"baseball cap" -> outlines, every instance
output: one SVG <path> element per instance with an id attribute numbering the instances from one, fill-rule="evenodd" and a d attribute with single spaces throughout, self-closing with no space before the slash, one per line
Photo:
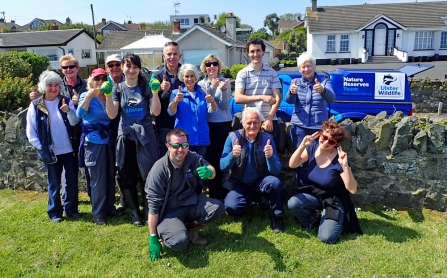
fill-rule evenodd
<path id="1" fill-rule="evenodd" d="M 95 69 L 93 70 L 91 75 L 93 76 L 91 77 L 95 77 L 101 75 L 107 75 L 107 73 L 104 69 L 100 68 Z"/>
<path id="2" fill-rule="evenodd" d="M 106 64 L 108 64 L 110 62 L 115 61 L 122 62 L 122 57 L 118 54 L 114 54 L 107 56 L 106 60 Z"/>

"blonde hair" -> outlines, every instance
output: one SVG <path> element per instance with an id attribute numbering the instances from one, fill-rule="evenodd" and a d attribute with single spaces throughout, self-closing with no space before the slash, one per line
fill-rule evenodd
<path id="1" fill-rule="evenodd" d="M 218 56 L 211 54 L 207 56 L 203 59 L 203 60 L 200 66 L 201 71 L 206 75 L 207 75 L 206 68 L 205 64 L 210 61 L 212 60 L 216 60 L 218 62 L 219 66 L 219 68 L 218 73 L 220 74 L 223 67 L 223 63 Z"/>
<path id="2" fill-rule="evenodd" d="M 65 54 L 67 55 L 64 55 L 60 58 L 59 63 L 62 64 L 62 62 L 66 61 L 70 61 L 75 62 L 73 63 L 77 66 L 75 67 L 79 67 L 79 63 L 77 59 L 74 55 L 70 54 Z"/>

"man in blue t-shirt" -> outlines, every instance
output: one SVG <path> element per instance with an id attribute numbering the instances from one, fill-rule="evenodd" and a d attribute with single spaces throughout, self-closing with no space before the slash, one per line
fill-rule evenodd
<path id="1" fill-rule="evenodd" d="M 243 112 L 242 117 L 242 121 L 243 129 L 230 133 L 226 140 L 220 164 L 221 169 L 224 173 L 224 182 L 223 187 L 229 190 L 224 202 L 227 214 L 236 218 L 243 216 L 247 204 L 256 199 L 261 199 L 260 206 L 265 205 L 270 209 L 271 225 L 271 229 L 276 233 L 284 231 L 283 216 L 284 218 L 284 209 L 282 203 L 282 183 L 277 177 L 281 171 L 281 163 L 277 154 L 275 143 L 271 135 L 260 131 L 261 125 L 263 119 L 261 113 L 257 108 L 251 107 L 246 107 Z"/>

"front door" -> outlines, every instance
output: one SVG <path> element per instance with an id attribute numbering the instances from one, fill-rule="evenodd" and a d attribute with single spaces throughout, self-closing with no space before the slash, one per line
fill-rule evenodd
<path id="1" fill-rule="evenodd" d="M 386 55 L 386 26 L 383 24 L 378 24 L 375 29 L 374 34 L 374 54 L 372 55 L 376 55 L 381 56 Z"/>

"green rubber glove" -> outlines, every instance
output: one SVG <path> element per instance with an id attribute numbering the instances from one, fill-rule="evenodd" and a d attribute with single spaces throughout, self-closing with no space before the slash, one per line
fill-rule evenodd
<path id="1" fill-rule="evenodd" d="M 155 74 L 153 73 L 150 80 L 149 85 L 153 94 L 157 94 L 160 87 L 160 81 L 157 79 Z"/>
<path id="2" fill-rule="evenodd" d="M 154 236 L 150 236 L 149 244 L 148 245 L 149 253 L 151 260 L 151 261 L 155 261 L 157 259 L 161 258 L 161 253 L 163 252 L 163 248 L 161 244 L 157 235 L 152 235 Z"/>
<path id="3" fill-rule="evenodd" d="M 112 80 L 108 74 L 107 79 L 107 81 L 102 84 L 100 89 L 104 94 L 106 97 L 111 96 L 113 87 L 113 83 Z"/>
<path id="4" fill-rule="evenodd" d="M 213 173 L 211 169 L 210 169 L 205 165 L 200 167 L 199 167 L 196 169 L 199 176 L 202 180 L 206 180 L 210 177 L 211 177 Z"/>

